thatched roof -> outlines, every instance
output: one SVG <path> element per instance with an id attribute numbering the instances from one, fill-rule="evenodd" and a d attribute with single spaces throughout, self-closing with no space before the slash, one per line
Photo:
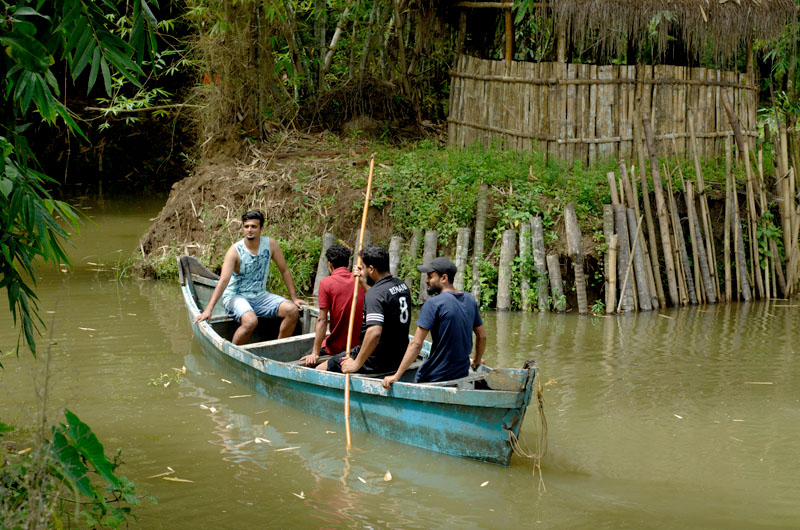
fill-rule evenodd
<path id="1" fill-rule="evenodd" d="M 795 0 L 559 0 L 550 3 L 556 20 L 566 24 L 567 30 L 574 42 L 598 42 L 607 51 L 612 53 L 625 48 L 628 38 L 640 43 L 653 38 L 651 31 L 656 34 L 657 48 L 663 51 L 669 35 L 680 36 L 687 45 L 691 54 L 697 54 L 709 43 L 716 57 L 730 57 L 753 38 L 768 40 L 778 36 L 788 24 L 797 22 L 797 6 Z"/>

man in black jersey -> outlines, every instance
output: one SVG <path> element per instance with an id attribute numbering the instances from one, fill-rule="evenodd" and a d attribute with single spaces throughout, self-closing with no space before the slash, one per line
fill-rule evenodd
<path id="1" fill-rule="evenodd" d="M 411 301 L 409 288 L 403 281 L 393 277 L 389 271 L 389 255 L 386 249 L 379 246 L 370 246 L 363 249 L 361 253 L 363 265 L 354 271 L 367 291 L 364 299 L 363 320 L 361 334 L 361 346 L 352 349 L 348 357 L 344 352 L 321 364 L 318 368 L 342 373 L 378 374 L 397 371 L 408 344 L 408 337 L 410 322 Z"/>

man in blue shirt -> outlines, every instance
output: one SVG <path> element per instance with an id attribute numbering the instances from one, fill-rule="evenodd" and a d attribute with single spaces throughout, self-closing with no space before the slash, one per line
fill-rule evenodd
<path id="1" fill-rule="evenodd" d="M 400 366 L 394 375 L 385 377 L 382 383 L 387 390 L 398 380 L 419 355 L 424 341 L 430 330 L 433 339 L 431 352 L 416 374 L 415 382 L 431 382 L 452 380 L 467 376 L 471 365 L 475 369 L 481 364 L 486 342 L 486 335 L 478 309 L 477 303 L 471 294 L 456 290 L 451 284 L 457 270 L 452 261 L 445 257 L 437 257 L 428 264 L 418 267 L 421 272 L 427 273 L 428 294 L 435 295 L 426 301 L 421 310 L 417 322 L 417 329 L 413 338 L 409 343 Z M 476 338 L 475 357 L 470 361 L 473 332 Z"/>

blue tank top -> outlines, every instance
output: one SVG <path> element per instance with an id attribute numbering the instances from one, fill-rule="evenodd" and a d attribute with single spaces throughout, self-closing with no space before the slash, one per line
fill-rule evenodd
<path id="1" fill-rule="evenodd" d="M 235 296 L 242 296 L 248 299 L 255 299 L 265 293 L 269 274 L 270 260 L 270 238 L 263 235 L 260 239 L 258 254 L 253 255 L 246 247 L 243 239 L 234 244 L 240 259 L 240 266 L 239 273 L 233 272 L 231 279 L 223 294 L 223 303 L 227 304 L 229 300 Z"/>

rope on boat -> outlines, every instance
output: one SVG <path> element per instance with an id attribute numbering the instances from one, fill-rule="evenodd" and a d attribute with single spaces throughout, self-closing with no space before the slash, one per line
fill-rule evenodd
<path id="1" fill-rule="evenodd" d="M 533 460 L 533 465 L 532 474 L 539 477 L 539 492 L 546 492 L 546 488 L 544 483 L 541 466 L 541 462 L 547 451 L 547 423 L 544 411 L 543 388 L 540 380 L 537 374 L 535 381 L 536 385 L 537 411 L 538 423 L 538 435 L 537 446 L 535 452 L 530 450 L 525 441 L 516 436 L 512 430 L 508 430 L 509 442 L 512 448 L 513 453 L 521 457 Z"/>

